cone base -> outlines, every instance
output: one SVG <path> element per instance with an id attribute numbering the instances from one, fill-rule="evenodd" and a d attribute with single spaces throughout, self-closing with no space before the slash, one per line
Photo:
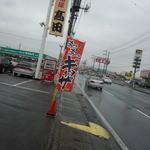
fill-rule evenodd
<path id="1" fill-rule="evenodd" d="M 56 117 L 56 114 L 47 113 L 47 115 L 45 116 L 50 117 Z"/>

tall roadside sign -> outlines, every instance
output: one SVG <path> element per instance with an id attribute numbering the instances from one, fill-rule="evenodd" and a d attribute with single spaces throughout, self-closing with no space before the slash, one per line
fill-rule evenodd
<path id="1" fill-rule="evenodd" d="M 134 72 L 132 81 L 133 81 L 134 84 L 135 75 L 137 71 L 137 69 L 139 69 L 141 65 L 141 61 L 143 50 L 137 49 L 136 49 L 134 58 L 132 67 L 134 68 Z"/>

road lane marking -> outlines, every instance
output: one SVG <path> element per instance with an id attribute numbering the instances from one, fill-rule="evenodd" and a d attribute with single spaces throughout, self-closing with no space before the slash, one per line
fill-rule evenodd
<path id="1" fill-rule="evenodd" d="M 89 97 L 87 95 L 82 89 L 76 81 L 77 86 L 80 88 L 80 89 L 91 105 L 94 109 L 96 113 L 97 113 L 101 120 L 102 120 L 109 130 L 120 146 L 123 150 L 129 150 L 127 147 L 120 138 L 110 125 L 99 111 L 96 107 L 91 101 Z"/>
<path id="2" fill-rule="evenodd" d="M 114 95 L 110 93 L 105 90 L 103 90 L 103 91 L 112 96 L 114 96 Z"/>
<path id="3" fill-rule="evenodd" d="M 49 94 L 50 93 L 45 91 L 39 90 L 38 90 L 30 88 L 23 87 L 19 86 L 15 86 L 15 87 L 28 90 L 38 92 Z"/>
<path id="4" fill-rule="evenodd" d="M 24 81 L 13 85 L 13 86 L 17 86 L 28 82 L 33 81 L 31 78 L 30 80 Z"/>
<path id="5" fill-rule="evenodd" d="M 150 119 L 150 116 L 149 116 L 141 111 L 137 109 L 136 108 L 137 111 Z"/>
<path id="6" fill-rule="evenodd" d="M 0 82 L 0 84 L 11 86 L 13 86 L 11 84 Z"/>
<path id="7" fill-rule="evenodd" d="M 30 88 L 23 87 L 15 85 L 15 86 L 11 84 L 0 82 L 0 84 L 1 84 L 13 87 L 24 89 L 32 91 L 39 92 L 47 94 L 48 94 L 50 93 L 45 91 L 39 90 L 38 90 Z"/>

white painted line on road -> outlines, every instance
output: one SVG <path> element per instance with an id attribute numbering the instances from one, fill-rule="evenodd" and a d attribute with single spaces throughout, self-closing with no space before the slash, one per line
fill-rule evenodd
<path id="1" fill-rule="evenodd" d="M 110 93 L 105 90 L 103 90 L 103 91 L 112 96 L 114 96 L 114 95 Z"/>
<path id="2" fill-rule="evenodd" d="M 0 82 L 0 84 L 11 86 L 13 86 L 11 84 Z"/>
<path id="3" fill-rule="evenodd" d="M 19 86 L 15 85 L 15 86 L 11 84 L 0 82 L 0 84 L 1 84 L 14 87 L 28 90 L 42 93 L 48 94 L 50 93 L 45 91 L 33 89 Z"/>
<path id="4" fill-rule="evenodd" d="M 91 105 L 102 120 L 109 130 L 116 140 L 120 146 L 123 150 L 129 150 L 127 147 L 120 138 L 110 125 L 99 111 L 91 101 L 89 97 L 87 95 L 81 88 L 78 83 L 76 83 L 77 85 L 80 89 Z"/>
<path id="5" fill-rule="evenodd" d="M 28 90 L 38 92 L 49 94 L 50 93 L 45 91 L 33 89 L 24 87 L 19 86 L 15 86 L 15 87 Z"/>
<path id="6" fill-rule="evenodd" d="M 34 80 L 31 79 L 23 82 L 21 82 L 13 85 L 11 86 L 16 86 L 29 82 Z"/>
<path id="7" fill-rule="evenodd" d="M 150 116 L 149 116 L 141 111 L 137 109 L 136 108 L 137 111 L 150 119 Z"/>

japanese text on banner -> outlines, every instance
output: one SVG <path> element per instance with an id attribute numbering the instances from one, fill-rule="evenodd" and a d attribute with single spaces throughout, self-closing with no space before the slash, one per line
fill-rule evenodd
<path id="1" fill-rule="evenodd" d="M 77 71 L 79 66 L 80 61 L 83 51 L 85 44 L 86 43 L 70 38 L 68 38 L 68 41 L 67 46 L 65 50 L 64 56 L 62 61 L 60 73 L 59 78 L 57 85 L 57 89 L 65 91 L 71 92 L 73 87 L 76 74 Z"/>

